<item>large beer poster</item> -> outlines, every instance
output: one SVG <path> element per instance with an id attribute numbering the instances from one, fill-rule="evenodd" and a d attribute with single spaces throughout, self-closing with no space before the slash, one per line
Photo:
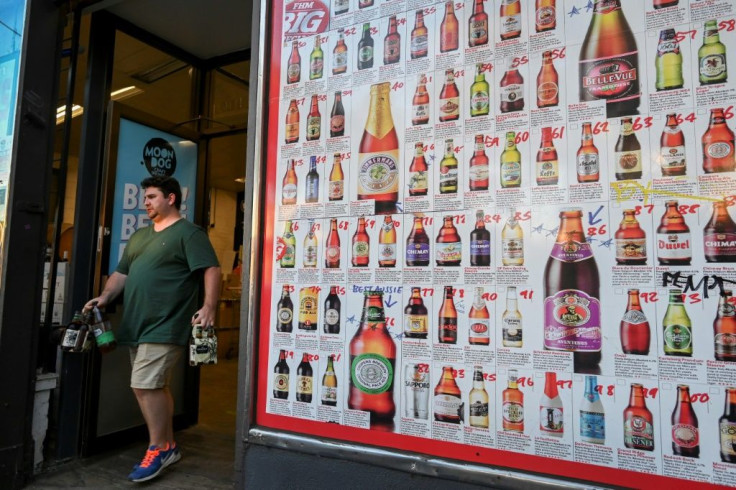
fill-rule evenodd
<path id="1" fill-rule="evenodd" d="M 682 484 L 680 480 L 736 486 L 736 256 L 736 159 L 734 143 L 736 88 L 736 43 L 736 3 L 726 0 L 479 0 L 430 2 L 422 0 L 277 1 L 274 6 L 268 123 L 268 186 L 260 340 L 258 423 L 275 428 L 482 463 L 621 485 Z"/>

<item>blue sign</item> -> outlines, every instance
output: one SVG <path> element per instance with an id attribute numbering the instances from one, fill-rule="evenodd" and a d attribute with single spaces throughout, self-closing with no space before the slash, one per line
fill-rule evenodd
<path id="1" fill-rule="evenodd" d="M 129 238 L 136 230 L 151 224 L 146 211 L 140 182 L 149 176 L 172 176 L 178 180 L 182 188 L 182 202 L 180 211 L 183 217 L 191 220 L 194 212 L 198 153 L 196 142 L 125 119 L 121 117 L 119 126 L 115 189 L 111 227 L 111 241 L 109 263 L 109 273 L 114 272 Z"/>

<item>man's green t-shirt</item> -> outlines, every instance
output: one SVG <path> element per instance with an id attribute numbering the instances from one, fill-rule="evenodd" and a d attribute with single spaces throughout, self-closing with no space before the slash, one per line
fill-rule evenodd
<path id="1" fill-rule="evenodd" d="M 140 343 L 170 343 L 182 345 L 186 344 L 191 333 L 191 317 L 199 308 L 199 287 L 204 269 L 219 265 L 214 251 L 204 230 L 186 219 L 181 219 L 157 233 L 152 225 L 138 230 L 131 236 L 116 271 L 127 276 L 124 292 L 124 311 L 122 323 L 115 333 L 121 345 L 136 345 Z"/>

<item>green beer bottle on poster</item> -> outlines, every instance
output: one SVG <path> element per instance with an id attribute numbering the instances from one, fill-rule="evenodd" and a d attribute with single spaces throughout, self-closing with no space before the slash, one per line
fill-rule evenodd
<path id="1" fill-rule="evenodd" d="M 727 79 L 726 49 L 724 44 L 720 40 L 718 28 L 716 20 L 710 20 L 705 22 L 703 43 L 698 52 L 698 62 L 699 78 L 701 85 L 721 83 L 725 83 Z"/>
<path id="2" fill-rule="evenodd" d="M 487 115 L 489 114 L 490 106 L 490 90 L 489 85 L 482 70 L 483 64 L 478 62 L 476 65 L 476 73 L 474 81 L 471 86 L 470 105 L 470 113 L 472 117 Z"/>
<path id="3" fill-rule="evenodd" d="M 285 223 L 282 239 L 284 243 L 284 253 L 280 260 L 280 266 L 283 268 L 293 268 L 295 265 L 296 239 L 292 227 L 292 221 L 288 219 Z"/>
<path id="4" fill-rule="evenodd" d="M 657 91 L 682 88 L 684 83 L 682 71 L 682 55 L 679 44 L 676 38 L 676 33 L 674 28 L 669 28 L 660 31 L 660 33 L 655 62 L 656 74 L 656 80 L 655 87 Z"/>
<path id="5" fill-rule="evenodd" d="M 692 324 L 683 303 L 681 289 L 671 289 L 669 293 L 669 303 L 663 321 L 663 329 L 664 351 L 665 355 L 691 357 L 693 352 L 692 337 Z"/>
<path id="6" fill-rule="evenodd" d="M 516 146 L 516 137 L 515 132 L 510 131 L 506 133 L 506 141 L 505 148 L 500 157 L 500 180 L 502 188 L 521 187 L 521 155 Z"/>
<path id="7" fill-rule="evenodd" d="M 310 74 L 309 76 L 310 80 L 320 79 L 323 75 L 324 59 L 324 55 L 323 51 L 321 47 L 321 42 L 320 35 L 315 36 L 315 42 L 314 47 L 310 55 Z"/>

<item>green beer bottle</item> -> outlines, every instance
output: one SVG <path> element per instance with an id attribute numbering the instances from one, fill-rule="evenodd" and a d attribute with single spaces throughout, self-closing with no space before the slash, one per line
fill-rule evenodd
<path id="1" fill-rule="evenodd" d="M 453 194 L 458 192 L 458 161 L 454 153 L 452 139 L 446 139 L 446 151 L 440 163 L 439 189 L 441 194 Z"/>
<path id="2" fill-rule="evenodd" d="M 663 329 L 664 351 L 665 355 L 691 357 L 693 352 L 692 337 L 692 325 L 682 300 L 682 289 L 671 289 L 669 293 L 669 303 L 663 321 Z"/>
<path id="3" fill-rule="evenodd" d="M 660 34 L 655 62 L 656 74 L 656 86 L 657 91 L 682 88 L 684 82 L 682 72 L 682 54 L 678 43 L 676 37 L 675 29 L 670 28 L 661 31 Z"/>
<path id="4" fill-rule="evenodd" d="M 490 99 L 490 92 L 489 85 L 482 71 L 482 63 L 476 63 L 476 73 L 474 82 L 471 86 L 470 97 L 470 112 L 472 117 L 485 115 L 489 115 Z"/>
<path id="5" fill-rule="evenodd" d="M 295 264 L 296 239 L 292 229 L 292 221 L 288 219 L 285 223 L 282 239 L 284 243 L 284 253 L 280 260 L 280 266 L 283 268 L 293 268 Z"/>
<path id="6" fill-rule="evenodd" d="M 521 155 L 516 146 L 516 137 L 515 132 L 510 131 L 506 133 L 506 141 L 505 148 L 500 157 L 500 169 L 501 175 L 500 180 L 502 188 L 521 187 Z"/>
<path id="7" fill-rule="evenodd" d="M 720 42 L 718 27 L 716 20 L 710 20 L 705 22 L 703 44 L 698 51 L 699 77 L 701 85 L 723 83 L 727 81 L 726 50 L 724 44 Z"/>
<path id="8" fill-rule="evenodd" d="M 321 47 L 321 42 L 320 35 L 315 36 L 315 42 L 314 47 L 310 55 L 310 74 L 309 76 L 310 80 L 320 79 L 323 75 L 324 59 L 324 55 L 323 51 Z"/>

